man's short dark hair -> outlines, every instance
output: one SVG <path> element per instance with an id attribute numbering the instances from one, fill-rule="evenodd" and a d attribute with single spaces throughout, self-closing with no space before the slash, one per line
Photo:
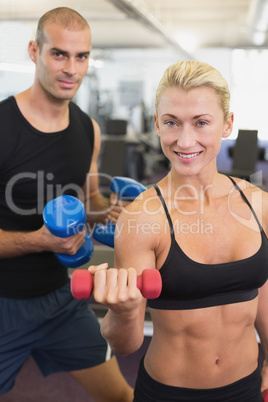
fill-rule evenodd
<path id="1" fill-rule="evenodd" d="M 38 23 L 36 34 L 36 38 L 35 39 L 38 45 L 40 50 L 41 50 L 44 43 L 46 39 L 45 36 L 44 28 L 47 23 L 54 23 L 62 26 L 67 29 L 73 30 L 75 31 L 84 29 L 89 26 L 88 22 L 79 13 L 74 10 L 67 7 L 58 7 L 47 12 L 41 17 Z"/>

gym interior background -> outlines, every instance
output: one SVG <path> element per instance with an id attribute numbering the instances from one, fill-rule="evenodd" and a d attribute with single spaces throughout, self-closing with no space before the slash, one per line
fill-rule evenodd
<path id="1" fill-rule="evenodd" d="M 0 100 L 28 88 L 32 84 L 34 67 L 27 54 L 27 45 L 30 39 L 34 39 L 36 25 L 40 16 L 50 9 L 60 6 L 68 6 L 77 10 L 87 19 L 91 27 L 93 47 L 89 70 L 75 99 L 76 103 L 100 124 L 102 132 L 102 146 L 99 170 L 112 176 L 121 175 L 131 177 L 149 185 L 164 176 L 170 167 L 160 150 L 153 122 L 155 89 L 164 69 L 170 64 L 183 59 L 195 59 L 207 62 L 219 69 L 227 80 L 231 91 L 231 109 L 235 115 L 235 123 L 232 136 L 222 142 L 222 148 L 218 158 L 218 167 L 221 172 L 235 173 L 268 190 L 268 130 L 267 126 L 268 92 L 268 0 L 76 0 L 75 4 L 72 0 L 0 0 Z M 12 391 L 0 398 L 0 402 L 92 402 L 85 392 L 65 374 L 56 374 L 43 379 L 33 361 L 29 360 L 23 368 Z M 139 360 L 148 344 L 152 330 L 149 315 L 144 330 L 146 335 L 144 346 L 133 355 L 119 360 L 123 372 L 130 383 L 134 385 Z M 113 249 L 96 244 L 92 263 L 107 261 L 113 266 Z M 101 307 L 93 305 L 100 318 L 105 313 Z M 101 184 L 106 191 L 105 179 Z"/>

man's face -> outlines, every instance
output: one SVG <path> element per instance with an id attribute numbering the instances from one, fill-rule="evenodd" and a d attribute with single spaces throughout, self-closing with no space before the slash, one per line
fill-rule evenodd
<path id="1" fill-rule="evenodd" d="M 54 98 L 54 100 L 69 100 L 73 98 L 79 88 L 88 69 L 89 58 L 91 47 L 91 33 L 88 27 L 81 30 L 69 30 L 59 25 L 50 23 L 45 26 L 44 32 L 46 37 L 41 49 L 37 49 L 36 58 L 36 82 L 48 96 Z"/>

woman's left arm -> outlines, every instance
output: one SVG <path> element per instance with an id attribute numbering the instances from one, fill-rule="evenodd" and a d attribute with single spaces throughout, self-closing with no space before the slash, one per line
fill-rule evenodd
<path id="1" fill-rule="evenodd" d="M 259 295 L 258 308 L 255 326 L 261 341 L 261 347 L 264 354 L 264 360 L 262 370 L 262 391 L 268 389 L 268 280 L 259 290 Z M 267 269 L 268 271 L 268 266 Z"/>
<path id="2" fill-rule="evenodd" d="M 255 325 L 261 341 L 261 345 L 264 356 L 264 360 L 262 370 L 262 392 L 268 388 L 268 279 L 265 284 L 259 289 L 258 308 Z M 262 225 L 267 237 L 268 237 L 268 194 L 263 192 L 262 215 Z M 267 279 L 268 277 L 268 265 L 267 267 Z"/>

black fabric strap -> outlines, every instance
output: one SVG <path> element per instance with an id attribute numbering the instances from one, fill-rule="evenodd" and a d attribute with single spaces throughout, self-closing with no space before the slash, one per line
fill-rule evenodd
<path id="1" fill-rule="evenodd" d="M 241 196 L 246 203 L 249 207 L 253 214 L 259 227 L 261 232 L 263 232 L 263 229 L 255 212 L 252 206 L 248 200 L 244 193 L 237 183 L 229 176 L 227 176 L 232 182 L 237 190 L 239 191 Z"/>
<path id="2" fill-rule="evenodd" d="M 166 214 L 166 215 L 169 225 L 171 236 L 174 240 L 175 239 L 174 234 L 174 230 L 172 221 L 166 204 L 159 188 L 157 184 L 154 184 L 153 188 L 154 187 L 158 195 L 163 207 Z"/>

